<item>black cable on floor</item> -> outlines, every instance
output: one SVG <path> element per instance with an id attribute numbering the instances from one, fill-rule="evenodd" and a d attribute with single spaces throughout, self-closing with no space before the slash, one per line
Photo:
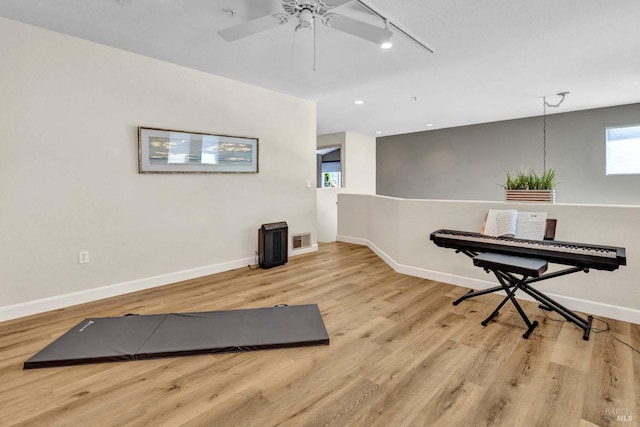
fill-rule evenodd
<path id="1" fill-rule="evenodd" d="M 591 331 L 595 333 L 607 332 L 610 335 L 616 340 L 630 348 L 635 352 L 640 354 L 640 350 L 634 347 L 630 344 L 621 340 L 611 332 L 610 325 L 608 321 L 595 317 L 592 318 L 608 325 L 606 329 L 600 329 L 591 327 Z M 547 314 L 545 310 L 541 310 L 544 314 L 549 320 L 557 322 L 569 322 L 564 319 L 553 319 Z"/>

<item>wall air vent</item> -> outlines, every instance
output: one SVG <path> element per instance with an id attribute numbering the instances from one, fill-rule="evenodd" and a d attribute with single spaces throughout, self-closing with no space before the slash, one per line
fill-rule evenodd
<path id="1" fill-rule="evenodd" d="M 303 249 L 311 247 L 311 234 L 309 233 L 304 233 L 300 234 L 292 235 L 292 249 L 294 250 Z"/>

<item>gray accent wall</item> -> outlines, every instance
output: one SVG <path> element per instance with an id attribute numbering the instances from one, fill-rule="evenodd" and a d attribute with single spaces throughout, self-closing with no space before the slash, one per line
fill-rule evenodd
<path id="1" fill-rule="evenodd" d="M 504 192 L 500 184 L 504 183 L 506 170 L 533 169 L 540 173 L 543 169 L 543 117 L 536 117 L 377 138 L 377 166 L 376 182 L 377 194 L 402 198 L 499 201 L 504 199 Z M 617 204 L 640 205 L 640 175 L 605 176 L 605 128 L 611 126 L 640 124 L 640 103 L 622 106 L 547 115 L 547 168 L 555 169 L 560 183 L 556 190 L 556 202 L 561 203 Z"/>

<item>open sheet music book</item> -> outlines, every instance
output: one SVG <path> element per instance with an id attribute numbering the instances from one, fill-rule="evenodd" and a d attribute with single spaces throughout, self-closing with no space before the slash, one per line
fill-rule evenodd
<path id="1" fill-rule="evenodd" d="M 547 212 L 519 212 L 515 209 L 503 210 L 490 209 L 487 214 L 480 234 L 499 237 L 512 237 L 533 240 L 543 240 L 545 233 L 547 216 Z"/>

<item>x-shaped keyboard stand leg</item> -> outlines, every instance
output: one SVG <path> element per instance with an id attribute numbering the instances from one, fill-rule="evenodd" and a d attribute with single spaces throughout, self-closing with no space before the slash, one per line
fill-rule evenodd
<path id="1" fill-rule="evenodd" d="M 534 329 L 538 326 L 538 322 L 536 321 L 531 322 L 514 296 L 517 291 L 527 281 L 528 276 L 524 274 L 520 280 L 513 280 L 509 279 L 509 284 L 497 270 L 490 270 L 494 273 L 507 295 L 503 300 L 485 320 L 480 323 L 484 326 L 487 326 L 490 321 L 497 315 L 499 314 L 499 310 L 510 300 L 527 326 L 527 331 L 523 334 L 523 338 L 527 339 Z"/>
<path id="2" fill-rule="evenodd" d="M 507 300 L 511 300 L 529 328 L 528 332 L 523 336 L 527 338 L 531 331 L 537 326 L 530 322 L 515 299 L 515 293 L 518 289 L 527 294 L 540 303 L 539 307 L 544 310 L 556 312 L 575 325 L 583 330 L 583 340 L 589 340 L 591 325 L 593 317 L 588 315 L 586 319 L 529 285 L 541 281 L 579 272 L 589 273 L 588 268 L 574 267 L 550 273 L 543 274 L 544 270 L 517 265 L 526 259 L 519 257 L 507 257 L 505 265 L 505 255 L 486 253 L 480 254 L 467 250 L 457 250 L 474 260 L 474 265 L 482 267 L 488 272 L 492 270 L 500 282 L 500 286 L 476 291 L 472 290 L 454 301 L 453 306 L 467 299 L 503 290 L 507 292 L 507 296 L 488 318 L 481 323 L 485 326 L 494 317 Z M 522 274 L 522 278 L 518 279 L 513 273 Z M 516 265 L 510 264 L 511 261 Z"/>

